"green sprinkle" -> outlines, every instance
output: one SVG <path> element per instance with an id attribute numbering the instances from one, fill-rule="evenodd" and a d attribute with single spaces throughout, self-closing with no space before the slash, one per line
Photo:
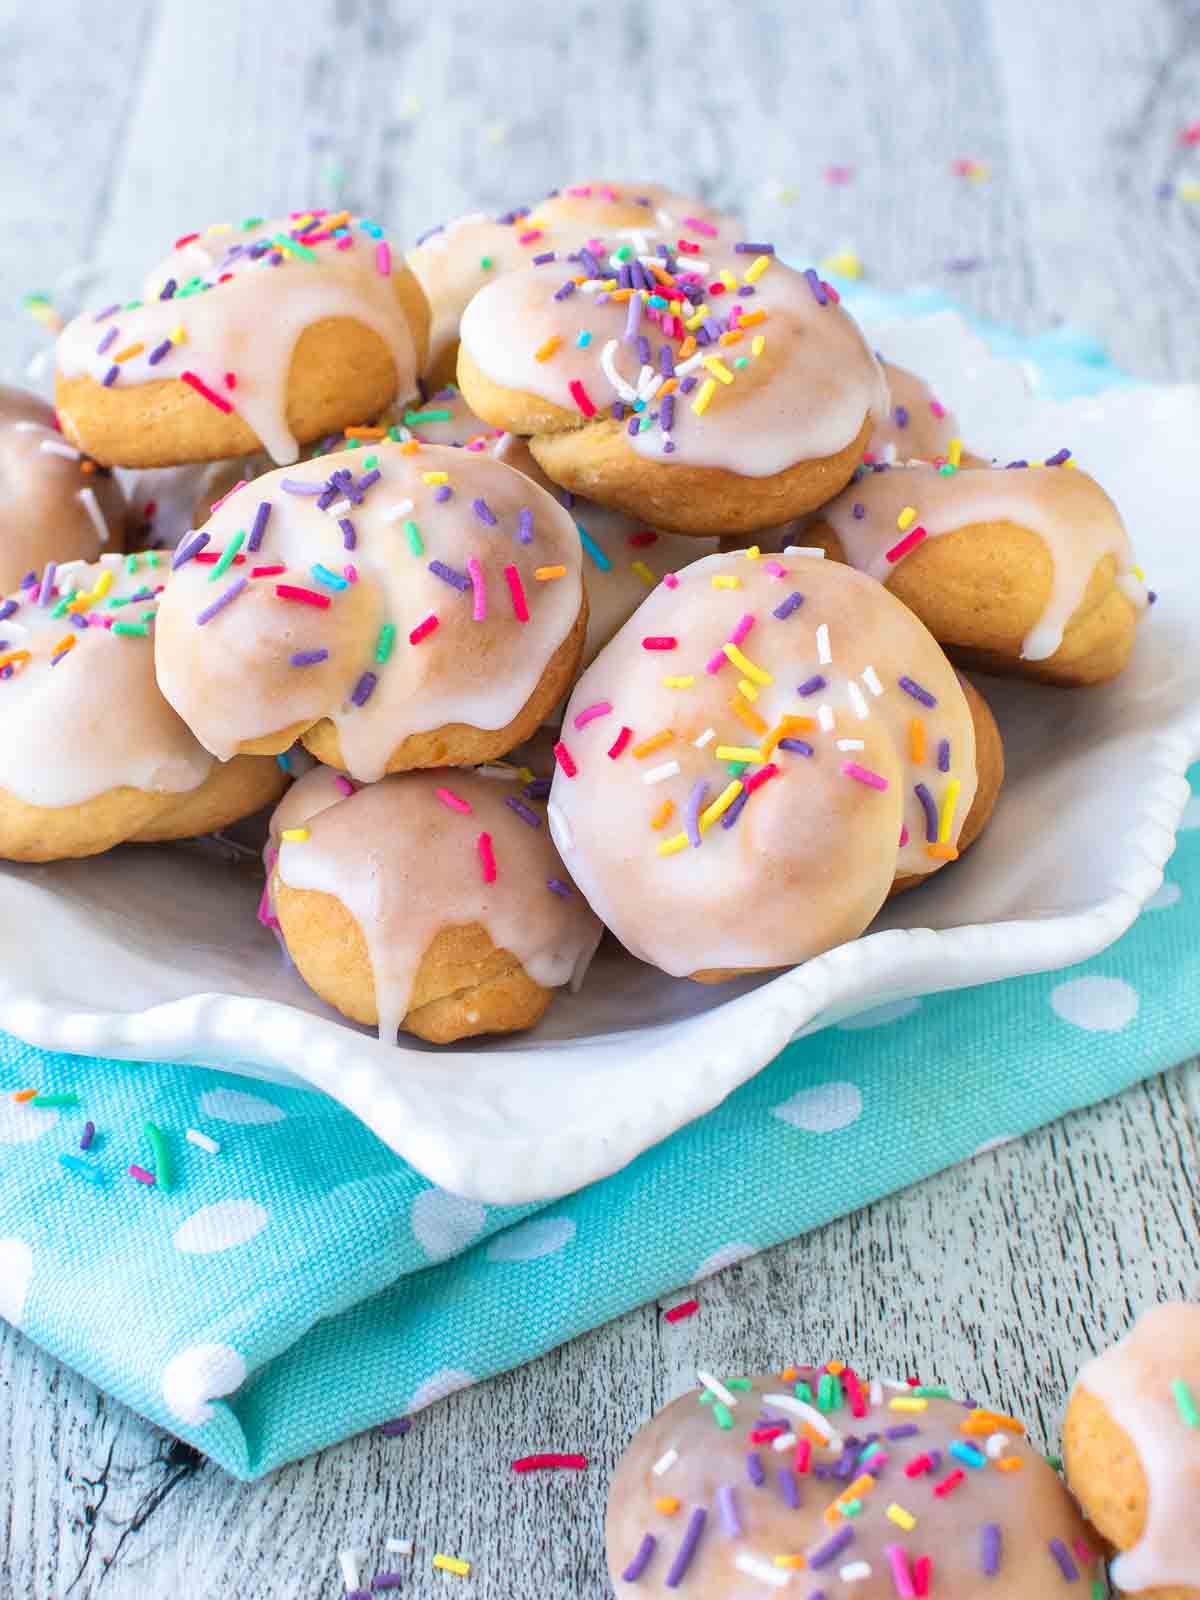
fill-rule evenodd
<path id="1" fill-rule="evenodd" d="M 735 359 L 733 364 L 735 368 L 745 368 L 748 364 L 748 358 L 744 356 Z"/>
<path id="2" fill-rule="evenodd" d="M 733 1417 L 729 1408 L 723 1403 L 719 1401 L 714 1401 L 713 1408 L 713 1415 L 719 1426 L 726 1431 L 733 1427 Z"/>
<path id="3" fill-rule="evenodd" d="M 424 551 L 424 545 L 416 523 L 411 519 L 406 519 L 404 529 L 411 553 L 415 556 L 420 556 Z"/>
<path id="4" fill-rule="evenodd" d="M 839 1502 L 840 1509 L 843 1515 L 847 1518 L 852 1518 L 856 1516 L 861 1512 L 863 1505 L 861 1498 L 856 1498 L 852 1500 Z"/>
<path id="5" fill-rule="evenodd" d="M 348 450 L 356 450 L 361 448 L 363 441 L 356 439 L 351 439 L 345 442 L 344 448 Z"/>
<path id="6" fill-rule="evenodd" d="M 50 296 L 44 293 L 38 292 L 30 292 L 23 296 L 22 303 L 25 308 L 28 308 L 41 305 L 44 306 L 51 304 Z"/>
<path id="7" fill-rule="evenodd" d="M 77 591 L 73 591 L 68 595 L 64 595 L 51 611 L 50 616 L 55 619 L 58 619 L 66 613 L 69 602 Z"/>
<path id="8" fill-rule="evenodd" d="M 944 477 L 949 477 L 955 475 L 958 469 L 951 463 L 945 462 L 939 467 L 939 474 Z"/>
<path id="9" fill-rule="evenodd" d="M 818 1385 L 816 1404 L 818 1409 L 823 1412 L 829 1412 L 833 1407 L 833 1380 L 831 1374 L 823 1373 L 820 1377 Z"/>
<path id="10" fill-rule="evenodd" d="M 210 583 L 216 582 L 228 570 L 246 537 L 245 529 L 237 531 L 233 538 L 227 545 L 220 558 L 213 567 L 209 579 Z"/>
<path id="11" fill-rule="evenodd" d="M 393 647 L 395 635 L 395 626 L 387 622 L 381 628 L 376 648 L 375 657 L 377 663 L 385 663 L 390 657 Z"/>
<path id="12" fill-rule="evenodd" d="M 803 1380 L 798 1380 L 794 1386 L 793 1392 L 796 1398 L 809 1405 L 813 1405 L 813 1395 L 809 1384 Z"/>
<path id="13" fill-rule="evenodd" d="M 115 635 L 131 637 L 149 637 L 149 626 L 144 623 L 114 622 L 109 631 Z"/>
<path id="14" fill-rule="evenodd" d="M 117 609 L 129 604 L 132 598 L 131 596 L 117 596 L 109 598 L 106 602 L 106 609 Z"/>
<path id="15" fill-rule="evenodd" d="M 725 1387 L 732 1391 L 749 1391 L 752 1387 L 752 1380 L 745 1378 L 730 1378 L 725 1381 Z"/>
<path id="16" fill-rule="evenodd" d="M 143 303 L 141 300 L 135 299 L 123 306 L 122 309 L 127 311 L 140 308 Z"/>
<path id="17" fill-rule="evenodd" d="M 1055 1472 L 1061 1474 L 1063 1470 L 1063 1466 L 1062 1457 L 1047 1454 L 1045 1458 L 1047 1462 Z"/>
<path id="18" fill-rule="evenodd" d="M 387 431 L 387 437 L 390 442 L 399 443 L 404 442 L 401 429 L 396 425 L 390 425 Z"/>
<path id="19" fill-rule="evenodd" d="M 129 575 L 137 572 L 139 558 L 136 553 L 132 553 L 127 556 L 126 563 L 126 571 Z"/>
<path id="20" fill-rule="evenodd" d="M 612 258 L 624 262 L 630 259 L 634 253 L 631 245 L 624 245 L 612 252 Z"/>
<path id="21" fill-rule="evenodd" d="M 1185 1425 L 1193 1429 L 1200 1429 L 1200 1413 L 1187 1383 L 1182 1379 L 1174 1379 L 1171 1384 L 1171 1391 L 1181 1418 Z"/>
<path id="22" fill-rule="evenodd" d="M 172 1178 L 169 1157 L 165 1139 L 161 1131 L 153 1122 L 147 1121 L 144 1125 L 144 1132 L 152 1151 L 156 1185 L 160 1190 L 167 1191 L 171 1188 Z"/>
<path id="23" fill-rule="evenodd" d="M 710 1406 L 714 1403 L 715 1397 L 708 1389 L 703 1389 L 699 1396 L 699 1403 L 703 1405 Z"/>
<path id="24" fill-rule="evenodd" d="M 861 1452 L 858 1465 L 863 1465 L 871 1459 L 877 1454 L 881 1453 L 882 1447 L 878 1442 L 874 1442 L 866 1449 Z"/>
<path id="25" fill-rule="evenodd" d="M 151 552 L 146 557 L 147 563 L 150 567 L 155 568 L 161 565 L 161 557 L 159 553 L 155 552 Z"/>
<path id="26" fill-rule="evenodd" d="M 491 270 L 495 262 L 492 257 L 486 255 L 480 258 L 479 266 L 484 270 Z"/>
<path id="27" fill-rule="evenodd" d="M 746 771 L 749 764 L 748 762 L 728 762 L 727 769 L 731 777 L 738 778 Z"/>
<path id="28" fill-rule="evenodd" d="M 1093 1578 L 1091 1586 L 1091 1594 L 1092 1600 L 1107 1600 L 1108 1591 L 1104 1580 L 1100 1578 Z"/>
<path id="29" fill-rule="evenodd" d="M 370 470 L 374 469 L 378 464 L 378 457 L 373 454 L 364 458 L 363 465 L 365 469 Z"/>
<path id="30" fill-rule="evenodd" d="M 265 218 L 256 216 L 244 219 L 240 225 L 243 230 L 247 230 L 261 225 Z"/>
<path id="31" fill-rule="evenodd" d="M 312 262 L 317 260 L 316 252 L 307 246 L 282 234 L 276 234 L 272 241 L 277 247 L 286 252 L 294 253 L 302 259 Z"/>
<path id="32" fill-rule="evenodd" d="M 79 1105 L 78 1093 L 70 1091 L 35 1095 L 29 1103 L 33 1106 L 40 1108 L 74 1107 Z"/>
<path id="33" fill-rule="evenodd" d="M 952 1400 L 955 1396 L 950 1389 L 944 1387 L 928 1386 L 919 1386 L 911 1388 L 908 1392 L 912 1398 L 928 1398 Z"/>

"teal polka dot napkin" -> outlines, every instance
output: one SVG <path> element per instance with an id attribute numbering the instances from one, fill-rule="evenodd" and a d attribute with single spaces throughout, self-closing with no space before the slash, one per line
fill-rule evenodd
<path id="1" fill-rule="evenodd" d="M 885 1006 L 797 1042 L 720 1106 L 604 1181 L 543 1207 L 493 1208 L 436 1189 L 321 1093 L 180 1065 L 116 1062 L 45 1053 L 0 1034 L 0 1314 L 68 1365 L 246 1479 L 519 1363 L 631 1307 L 1123 1088 L 1200 1049 L 1200 794 L 1193 793 L 1166 880 L 1134 927 L 1112 948 L 1076 968 Z M 989 328 L 986 336 L 1039 363 L 1055 393 L 1082 392 L 1117 380 L 1094 345 L 1064 329 L 1035 342 Z M 130 1165 L 156 1169 L 146 1122 L 163 1131 L 171 1182 L 150 1187 L 129 1176 Z M 867 304 L 868 316 L 935 309 L 928 296 Z M 697 1170 L 720 1178 L 698 1186 Z"/>

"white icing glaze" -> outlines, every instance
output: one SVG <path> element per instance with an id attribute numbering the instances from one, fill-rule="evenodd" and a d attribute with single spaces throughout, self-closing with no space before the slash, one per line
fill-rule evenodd
<path id="1" fill-rule="evenodd" d="M 0 740 L 4 753 L 0 787 L 28 804 L 47 808 L 80 804 L 117 787 L 130 786 L 149 792 L 184 793 L 202 785 L 214 762 L 163 698 L 155 686 L 152 638 L 158 588 L 167 573 L 166 556 L 104 556 L 96 563 L 71 562 L 57 568 L 46 606 L 39 603 L 39 589 L 22 590 L 4 605 L 18 608 L 0 622 L 4 651 L 29 651 L 31 660 L 15 663 L 12 676 L 0 682 Z M 93 594 L 104 581 L 112 585 L 86 609 L 90 626 L 75 627 L 65 603 L 72 597 Z M 146 636 L 125 636 L 110 632 L 105 622 L 147 627 Z M 75 642 L 54 665 L 60 646 L 69 638 Z"/>
<path id="2" fill-rule="evenodd" d="M 286 419 L 288 379 L 294 347 L 306 328 L 328 318 L 348 318 L 367 326 L 386 344 L 396 368 L 397 392 L 403 397 L 416 392 L 417 351 L 390 268 L 385 273 L 379 252 L 392 247 L 353 217 L 331 233 L 322 212 L 304 212 L 245 228 L 218 224 L 176 249 L 149 275 L 141 304 L 100 319 L 88 312 L 72 320 L 60 335 L 57 350 L 58 370 L 67 378 L 85 373 L 101 383 L 114 364 L 114 355 L 140 343 L 142 351 L 117 366 L 117 382 L 124 385 L 174 378 L 192 370 L 244 419 L 276 462 L 294 462 L 299 451 Z M 308 255 L 268 248 L 255 255 L 250 252 L 279 238 L 292 238 Z M 160 298 L 171 281 L 185 290 L 192 281 L 204 288 Z M 299 242 L 309 218 L 318 223 Z M 177 344 L 169 341 L 178 328 L 186 335 Z M 226 387 L 226 373 L 235 374 L 236 388 Z M 166 352 L 150 363 L 167 340 Z"/>
<path id="3" fill-rule="evenodd" d="M 890 463 L 914 460 L 933 461 L 945 457 L 951 441 L 960 435 L 957 419 L 939 400 L 925 380 L 908 370 L 885 360 L 883 366 L 890 402 L 885 414 L 877 419 L 865 453 L 865 460 Z"/>
<path id="4" fill-rule="evenodd" d="M 976 789 L 974 725 L 957 676 L 923 625 L 884 589 L 842 565 L 796 556 L 711 555 L 683 569 L 674 589 L 662 583 L 581 678 L 568 705 L 562 736 L 578 774 L 555 772 L 551 820 L 562 857 L 599 916 L 633 954 L 676 976 L 712 969 L 791 965 L 863 932 L 899 874 L 927 873 L 940 863 L 927 854 L 926 817 L 914 787 L 920 781 L 939 807 L 952 780 L 961 786 L 947 843 L 954 845 Z M 773 751 L 780 773 L 752 794 L 732 827 L 713 822 L 698 847 L 663 856 L 658 845 L 683 830 L 692 788 L 703 779 L 713 803 L 732 779 L 719 747 L 757 748 L 761 737 L 729 708 L 749 674 L 733 660 L 709 672 L 746 615 L 754 619 L 740 646 L 749 662 L 771 677 L 746 709 L 769 731 L 785 717 L 809 717 L 816 725 L 794 731 L 814 752 Z M 912 760 L 909 725 L 916 716 L 925 729 L 926 759 Z M 887 781 L 882 791 L 842 772 L 847 761 Z M 929 709 L 897 685 L 903 674 L 936 699 Z M 666 729 L 671 741 L 639 759 L 636 748 Z M 795 592 L 804 599 L 784 620 L 772 615 Z M 633 732 L 615 760 L 607 755 L 624 726 Z M 650 823 L 666 800 L 675 809 L 657 832 Z M 646 649 L 645 638 L 678 640 L 672 649 Z M 939 745 L 949 739 L 949 770 L 939 771 Z M 862 740 L 862 750 L 838 750 L 838 739 Z M 738 580 L 738 588 L 714 587 L 713 578 Z M 692 679 L 691 685 L 667 686 L 666 677 Z M 613 709 L 588 719 L 589 709 L 607 704 Z"/>
<path id="5" fill-rule="evenodd" d="M 40 571 L 49 560 L 94 560 L 105 550 L 120 550 L 124 541 L 124 496 L 111 471 L 95 470 L 81 453 L 65 441 L 55 425 L 54 412 L 43 400 L 27 391 L 0 385 L 0 593 L 15 588 L 28 571 Z"/>
<path id="6" fill-rule="evenodd" d="M 1124 1341 L 1086 1365 L 1076 1383 L 1100 1401 L 1133 1444 L 1146 1477 L 1148 1492 L 1145 1527 L 1139 1543 L 1112 1561 L 1111 1577 L 1123 1591 L 1136 1593 L 1173 1584 L 1196 1585 L 1200 1578 L 1200 1520 L 1195 1513 L 1200 1489 L 1200 1430 L 1186 1425 L 1170 1391 L 1173 1380 L 1183 1380 L 1195 1401 L 1200 1404 L 1200 1304 L 1160 1305 L 1144 1313 Z"/>
<path id="7" fill-rule="evenodd" d="M 208 749 L 227 760 L 243 743 L 328 717 L 336 724 L 346 768 L 364 782 L 383 776 L 389 756 L 406 737 L 457 722 L 488 730 L 506 726 L 525 705 L 577 620 L 583 599 L 580 539 L 571 519 L 544 491 L 490 456 L 444 447 L 381 445 L 322 457 L 267 474 L 225 500 L 207 526 L 209 552 L 223 551 L 240 530 L 251 529 L 262 503 L 271 507 L 260 548 L 213 583 L 214 568 L 191 560 L 175 571 L 162 601 L 156 664 L 163 692 Z M 350 471 L 356 484 L 373 470 L 381 474 L 355 506 L 340 491 L 326 510 L 312 494 L 287 492 L 284 483 L 321 485 L 339 471 Z M 475 558 L 487 592 L 483 618 L 474 621 L 474 597 L 431 571 L 431 562 L 443 563 L 464 582 Z M 198 626 L 195 618 L 244 574 L 249 585 L 207 623 Z M 317 593 L 330 603 L 322 609 L 278 596 L 279 584 Z M 505 569 L 517 569 L 530 619 L 520 622 Z M 385 624 L 395 630 L 390 657 L 378 663 L 376 648 Z M 366 672 L 378 679 L 363 706 L 352 699 Z M 329 656 L 313 665 L 292 666 L 292 656 L 323 649 Z M 409 635 L 433 614 L 438 627 L 413 643 Z M 496 525 L 486 525 L 472 506 L 478 498 L 490 508 Z M 537 568 L 564 566 L 558 579 L 537 580 Z M 529 514 L 530 542 L 520 543 L 521 512 Z M 412 522 L 423 548 L 415 554 L 405 527 Z M 254 568 L 282 565 L 288 570 L 253 578 Z M 349 518 L 355 547 L 346 548 L 341 521 Z M 447 485 L 425 482 L 425 474 L 448 477 Z M 333 577 L 314 577 L 314 564 Z"/>
<path id="8" fill-rule="evenodd" d="M 483 288 L 470 303 L 462 319 L 462 346 L 486 377 L 508 390 L 533 394 L 577 415 L 581 408 L 570 384 L 580 382 L 596 412 L 607 415 L 616 402 L 629 409 L 634 394 L 650 394 L 645 415 L 657 420 L 626 438 L 633 451 L 660 462 L 724 469 L 751 478 L 773 475 L 804 461 L 825 458 L 849 446 L 867 418 L 884 414 L 888 398 L 881 368 L 853 320 L 803 274 L 773 258 L 751 285 L 744 278 L 760 257 L 710 251 L 705 271 L 698 275 L 681 255 L 677 265 L 678 281 L 712 285 L 725 270 L 736 282 L 733 290 L 705 297 L 714 342 L 698 348 L 675 396 L 669 434 L 662 428 L 662 404 L 655 399 L 662 349 L 688 349 L 682 323 L 672 315 L 670 339 L 662 335 L 661 313 L 646 300 L 636 335 L 629 337 L 630 304 L 579 288 L 561 300 L 555 293 L 580 273 L 579 264 L 563 260 L 509 274 Z M 746 327 L 739 343 L 718 343 L 737 307 L 744 317 L 764 317 Z M 712 396 L 701 414 L 694 410 L 709 382 Z M 723 379 L 700 363 L 714 358 L 720 363 Z M 555 338 L 560 342 L 547 357 L 537 358 Z"/>
<path id="9" fill-rule="evenodd" d="M 557 893 L 548 886 L 551 879 L 570 888 L 538 805 L 521 798 L 521 789 L 491 781 L 465 769 L 399 774 L 345 796 L 336 773 L 321 767 L 300 780 L 282 800 L 272 820 L 271 835 L 279 850 L 276 874 L 287 887 L 331 894 L 343 903 L 361 928 L 370 958 L 382 1039 L 393 1040 L 409 1008 L 412 985 L 424 955 L 439 931 L 479 923 L 497 947 L 514 954 L 531 978 L 547 990 L 580 982 L 604 931 L 577 891 Z M 496 880 L 486 883 L 477 850 L 480 833 L 489 833 L 495 860 Z M 439 788 L 471 809 L 467 815 L 438 799 Z M 525 821 L 506 801 L 515 796 L 539 825 Z M 301 841 L 281 840 L 282 831 L 305 827 L 309 836 Z"/>
<path id="10" fill-rule="evenodd" d="M 1081 603 L 1096 565 L 1105 555 L 1114 555 L 1123 589 L 1140 609 L 1146 602 L 1146 592 L 1133 573 L 1133 550 L 1116 508 L 1095 481 L 1081 472 L 1059 468 L 964 467 L 948 477 L 926 463 L 912 463 L 881 471 L 869 471 L 824 507 L 819 514 L 837 533 L 849 564 L 884 582 L 894 567 L 885 554 L 906 536 L 898 527 L 898 517 L 907 506 L 916 510 L 908 532 L 919 526 L 932 538 L 972 524 L 1006 521 L 1028 528 L 1043 539 L 1053 562 L 1052 586 L 1042 615 L 1022 644 L 1023 659 L 1044 661 L 1059 649 L 1065 629 Z"/>

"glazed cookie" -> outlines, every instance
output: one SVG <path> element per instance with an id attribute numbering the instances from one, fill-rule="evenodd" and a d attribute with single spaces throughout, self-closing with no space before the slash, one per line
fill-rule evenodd
<path id="1" fill-rule="evenodd" d="M 104 550 L 120 551 L 124 543 L 125 497 L 112 473 L 98 466 L 62 438 L 52 409 L 34 394 L 0 384 L 0 487 L 4 491 L 0 512 L 0 593 L 15 589 L 27 572 L 40 571 L 53 559 L 94 561 Z"/>
<path id="2" fill-rule="evenodd" d="M 874 427 L 863 459 L 869 464 L 913 461 L 939 462 L 947 458 L 960 433 L 957 419 L 937 398 L 928 384 L 916 374 L 891 362 L 883 361 L 882 366 L 889 393 L 889 405 Z"/>
<path id="3" fill-rule="evenodd" d="M 821 515 L 805 536 L 833 556 L 880 580 L 924 621 L 936 638 L 966 664 L 1068 686 L 1101 682 L 1119 673 L 1128 660 L 1138 617 L 1149 600 L 1115 505 L 1093 479 L 1064 465 L 1070 454 L 1065 451 L 1039 466 L 939 468 L 921 463 L 864 471 Z"/>
<path id="4" fill-rule="evenodd" d="M 570 516 L 539 487 L 489 455 L 410 443 L 332 454 L 265 475 L 228 497 L 204 529 L 180 546 L 163 600 L 156 642 L 157 673 L 164 694 L 206 747 L 224 760 L 240 751 L 279 753 L 300 737 L 315 757 L 365 782 L 414 767 L 471 765 L 504 754 L 532 732 L 565 691 L 576 669 L 587 625 L 580 538 Z"/>
<path id="5" fill-rule="evenodd" d="M 848 482 L 888 401 L 882 371 L 858 329 L 814 270 L 803 274 L 775 259 L 771 246 L 741 241 L 721 253 L 689 239 L 661 256 L 610 239 L 499 279 L 476 294 L 463 316 L 458 381 L 470 406 L 493 425 L 530 438 L 533 454 L 553 482 L 653 525 L 685 534 L 738 534 L 778 526 L 826 501 Z"/>
<path id="6" fill-rule="evenodd" d="M 107 464 L 146 468 L 229 458 L 263 448 L 277 462 L 295 461 L 301 445 L 381 411 L 395 397 L 413 395 L 427 340 L 428 309 L 418 284 L 377 225 L 344 212 L 309 211 L 272 221 L 252 219 L 236 227 L 224 223 L 177 240 L 173 253 L 150 275 L 141 300 L 79 316 L 66 326 L 57 343 L 56 399 L 63 428 L 74 442 Z"/>
<path id="7" fill-rule="evenodd" d="M 277 800 L 287 779 L 274 760 L 244 755 L 222 766 L 204 750 L 158 692 L 154 679 L 152 635 L 167 558 L 152 553 L 102 556 L 98 563 L 50 563 L 40 576 L 0 606 L 0 744 L 0 858 L 36 862 L 98 854 L 122 842 L 149 842 L 194 836 L 221 828 Z"/>
<path id="8" fill-rule="evenodd" d="M 551 842 L 538 801 L 501 768 L 493 778 L 471 771 L 409 772 L 360 789 L 330 768 L 318 768 L 299 781 L 285 797 L 272 820 L 269 854 L 269 905 L 298 972 L 320 997 L 354 1021 L 378 1024 L 381 1039 L 394 1041 L 398 1027 L 438 1044 L 476 1035 L 524 1030 L 540 1020 L 557 988 L 581 981 L 603 929 L 568 880 Z"/>
<path id="9" fill-rule="evenodd" d="M 592 907 L 632 954 L 671 974 L 709 980 L 797 963 L 862 933 L 894 887 L 934 872 L 973 841 L 988 817 L 1002 777 L 1002 753 L 983 699 L 961 682 L 923 624 L 879 585 L 848 568 L 789 551 L 779 558 L 712 555 L 665 579 L 582 677 L 567 707 L 549 815 L 559 851 Z"/>
<path id="10" fill-rule="evenodd" d="M 426 377 L 437 387 L 454 378 L 461 318 L 472 296 L 495 277 L 533 263 L 550 251 L 572 252 L 598 234 L 634 238 L 650 249 L 661 243 L 673 248 L 682 231 L 696 231 L 704 238 L 731 241 L 737 236 L 735 223 L 699 202 L 654 184 L 618 185 L 595 181 L 568 185 L 533 207 L 520 207 L 495 218 L 477 212 L 427 231 L 406 258 L 430 305 L 431 319 Z"/>
<path id="11" fill-rule="evenodd" d="M 785 1589 L 803 1600 L 907 1600 L 927 1596 L 959 1600 L 1067 1600 L 1087 1592 L 1098 1561 L 1081 1519 L 1049 1464 L 1028 1444 L 1021 1421 L 968 1402 L 959 1404 L 943 1389 L 867 1380 L 838 1361 L 821 1368 L 788 1368 L 782 1375 L 720 1380 L 702 1372 L 699 1388 L 674 1400 L 640 1431 L 614 1470 L 605 1529 L 608 1560 L 616 1595 L 694 1595 L 699 1600 L 737 1600 Z"/>
<path id="12" fill-rule="evenodd" d="M 1092 1524 L 1119 1552 L 1111 1567 L 1111 1577 L 1121 1592 L 1161 1600 L 1195 1600 L 1200 1594 L 1200 1522 L 1196 1516 L 1197 1490 L 1200 1485 L 1200 1304 L 1170 1304 L 1145 1311 L 1125 1340 L 1083 1368 L 1070 1398 L 1064 1428 L 1064 1457 L 1069 1486 Z"/>

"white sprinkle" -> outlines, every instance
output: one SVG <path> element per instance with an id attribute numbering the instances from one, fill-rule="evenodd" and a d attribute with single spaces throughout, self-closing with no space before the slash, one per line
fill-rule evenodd
<path id="1" fill-rule="evenodd" d="M 850 1583 L 856 1583 L 868 1579 L 872 1574 L 872 1567 L 866 1561 L 859 1561 L 840 1567 L 839 1575 L 843 1582 Z"/>
<path id="2" fill-rule="evenodd" d="M 865 747 L 865 742 L 857 739 L 840 739 L 836 741 L 837 749 L 844 751 L 857 750 L 863 750 Z"/>
<path id="3" fill-rule="evenodd" d="M 485 764 L 475 769 L 476 776 L 491 780 L 511 782 L 520 779 L 520 772 L 514 767 L 497 764 Z"/>
<path id="4" fill-rule="evenodd" d="M 52 435 L 54 431 L 44 424 L 31 420 L 20 420 L 13 425 L 16 432 L 44 432 Z"/>
<path id="5" fill-rule="evenodd" d="M 797 1437 L 793 1432 L 789 1431 L 780 1435 L 772 1441 L 772 1448 L 779 1453 L 784 1453 L 792 1448 L 797 1442 Z"/>
<path id="6" fill-rule="evenodd" d="M 655 1476 L 663 1476 L 678 1460 L 678 1451 L 671 1447 L 653 1466 L 652 1470 Z"/>
<path id="7" fill-rule="evenodd" d="M 873 666 L 869 665 L 863 669 L 861 677 L 871 693 L 876 696 L 880 696 L 883 692 L 883 686 Z"/>
<path id="8" fill-rule="evenodd" d="M 666 380 L 663 375 L 654 373 L 652 369 L 643 368 L 643 373 L 649 373 L 648 381 L 639 378 L 638 395 L 641 400 L 648 403 L 653 400 Z"/>
<path id="9" fill-rule="evenodd" d="M 346 1592 L 351 1593 L 360 1589 L 360 1563 L 362 1559 L 362 1553 L 352 1549 L 345 1549 L 339 1552 L 338 1558 L 342 1573 Z"/>
<path id="10" fill-rule="evenodd" d="M 677 363 L 675 367 L 675 375 L 683 378 L 701 366 L 705 356 L 703 349 L 683 362 Z"/>
<path id="11" fill-rule="evenodd" d="M 47 439 L 40 442 L 39 447 L 39 452 L 60 456 L 69 460 L 78 461 L 81 457 L 81 452 L 69 445 L 54 439 Z"/>
<path id="12" fill-rule="evenodd" d="M 840 1449 L 843 1442 L 841 1437 L 832 1427 L 824 1415 L 813 1407 L 788 1394 L 763 1394 L 762 1401 L 765 1406 L 798 1417 L 816 1430 L 831 1448 Z"/>
<path id="13" fill-rule="evenodd" d="M 871 1381 L 869 1392 L 869 1398 L 870 1404 L 873 1408 L 877 1408 L 882 1405 L 883 1395 L 883 1390 L 881 1382 L 877 1379 Z"/>
<path id="14" fill-rule="evenodd" d="M 879 1380 L 884 1388 L 897 1390 L 905 1392 L 909 1391 L 912 1386 L 905 1380 L 890 1378 Z"/>
<path id="15" fill-rule="evenodd" d="M 188 1141 L 210 1154 L 217 1154 L 220 1150 L 220 1145 L 209 1137 L 196 1129 L 188 1128 L 185 1136 Z"/>
<path id="16" fill-rule="evenodd" d="M 1006 1454 L 1008 1446 L 1008 1438 L 1002 1431 L 990 1436 L 986 1442 L 986 1453 L 989 1459 L 997 1460 Z"/>
<path id="17" fill-rule="evenodd" d="M 643 773 L 643 783 L 647 785 L 653 785 L 677 775 L 681 770 L 679 762 L 674 759 Z"/>
<path id="18" fill-rule="evenodd" d="M 633 227 L 616 230 L 617 237 L 626 238 L 631 240 L 639 257 L 648 256 L 650 246 L 646 231 Z"/>
<path id="19" fill-rule="evenodd" d="M 693 743 L 695 748 L 704 748 L 715 736 L 715 730 L 709 726 Z"/>
<path id="20" fill-rule="evenodd" d="M 656 218 L 660 226 L 664 229 L 670 231 L 674 225 L 674 220 L 672 214 L 662 208 L 656 208 Z"/>
<path id="21" fill-rule="evenodd" d="M 335 502 L 326 508 L 327 515 L 336 520 L 341 517 L 348 515 L 353 508 L 349 499 L 342 499 Z"/>
<path id="22" fill-rule="evenodd" d="M 728 1390 L 717 1378 L 703 1371 L 697 1370 L 697 1379 L 703 1387 L 710 1391 L 718 1400 L 732 1408 L 737 1406 L 738 1402 L 737 1397 Z"/>
<path id="23" fill-rule="evenodd" d="M 820 559 L 824 558 L 827 552 L 821 547 L 808 547 L 791 545 L 785 547 L 783 554 L 805 556 Z"/>
<path id="24" fill-rule="evenodd" d="M 818 722 L 822 730 L 827 733 L 833 731 L 835 723 L 834 715 L 831 705 L 822 702 L 817 709 Z"/>
<path id="25" fill-rule="evenodd" d="M 386 1541 L 385 1548 L 388 1554 L 410 1556 L 413 1552 L 413 1540 L 406 1538 L 399 1538 L 389 1537 Z"/>
<path id="26" fill-rule="evenodd" d="M 605 375 L 617 393 L 619 398 L 628 403 L 634 402 L 638 397 L 637 392 L 617 370 L 615 364 L 615 357 L 619 342 L 613 338 L 607 342 L 601 351 L 600 364 Z"/>
<path id="27" fill-rule="evenodd" d="M 790 1584 L 791 1572 L 782 1570 L 749 1552 L 743 1551 L 737 1554 L 734 1560 L 734 1564 L 737 1570 L 774 1589 L 780 1589 Z"/>
<path id="28" fill-rule="evenodd" d="M 414 509 L 414 503 L 412 499 L 405 499 L 385 509 L 383 513 L 383 520 L 388 524 L 409 516 Z"/>
<path id="29" fill-rule="evenodd" d="M 110 539 L 110 531 L 94 490 L 90 486 L 86 486 L 79 491 L 78 496 L 95 528 L 102 544 L 107 544 Z"/>
<path id="30" fill-rule="evenodd" d="M 822 623 L 816 628 L 816 645 L 818 653 L 818 659 L 821 664 L 830 664 L 832 660 L 828 624 Z"/>
<path id="31" fill-rule="evenodd" d="M 850 701 L 856 715 L 861 721 L 868 718 L 870 714 L 868 705 L 861 690 L 856 682 L 850 680 L 847 684 L 847 690 Z"/>

